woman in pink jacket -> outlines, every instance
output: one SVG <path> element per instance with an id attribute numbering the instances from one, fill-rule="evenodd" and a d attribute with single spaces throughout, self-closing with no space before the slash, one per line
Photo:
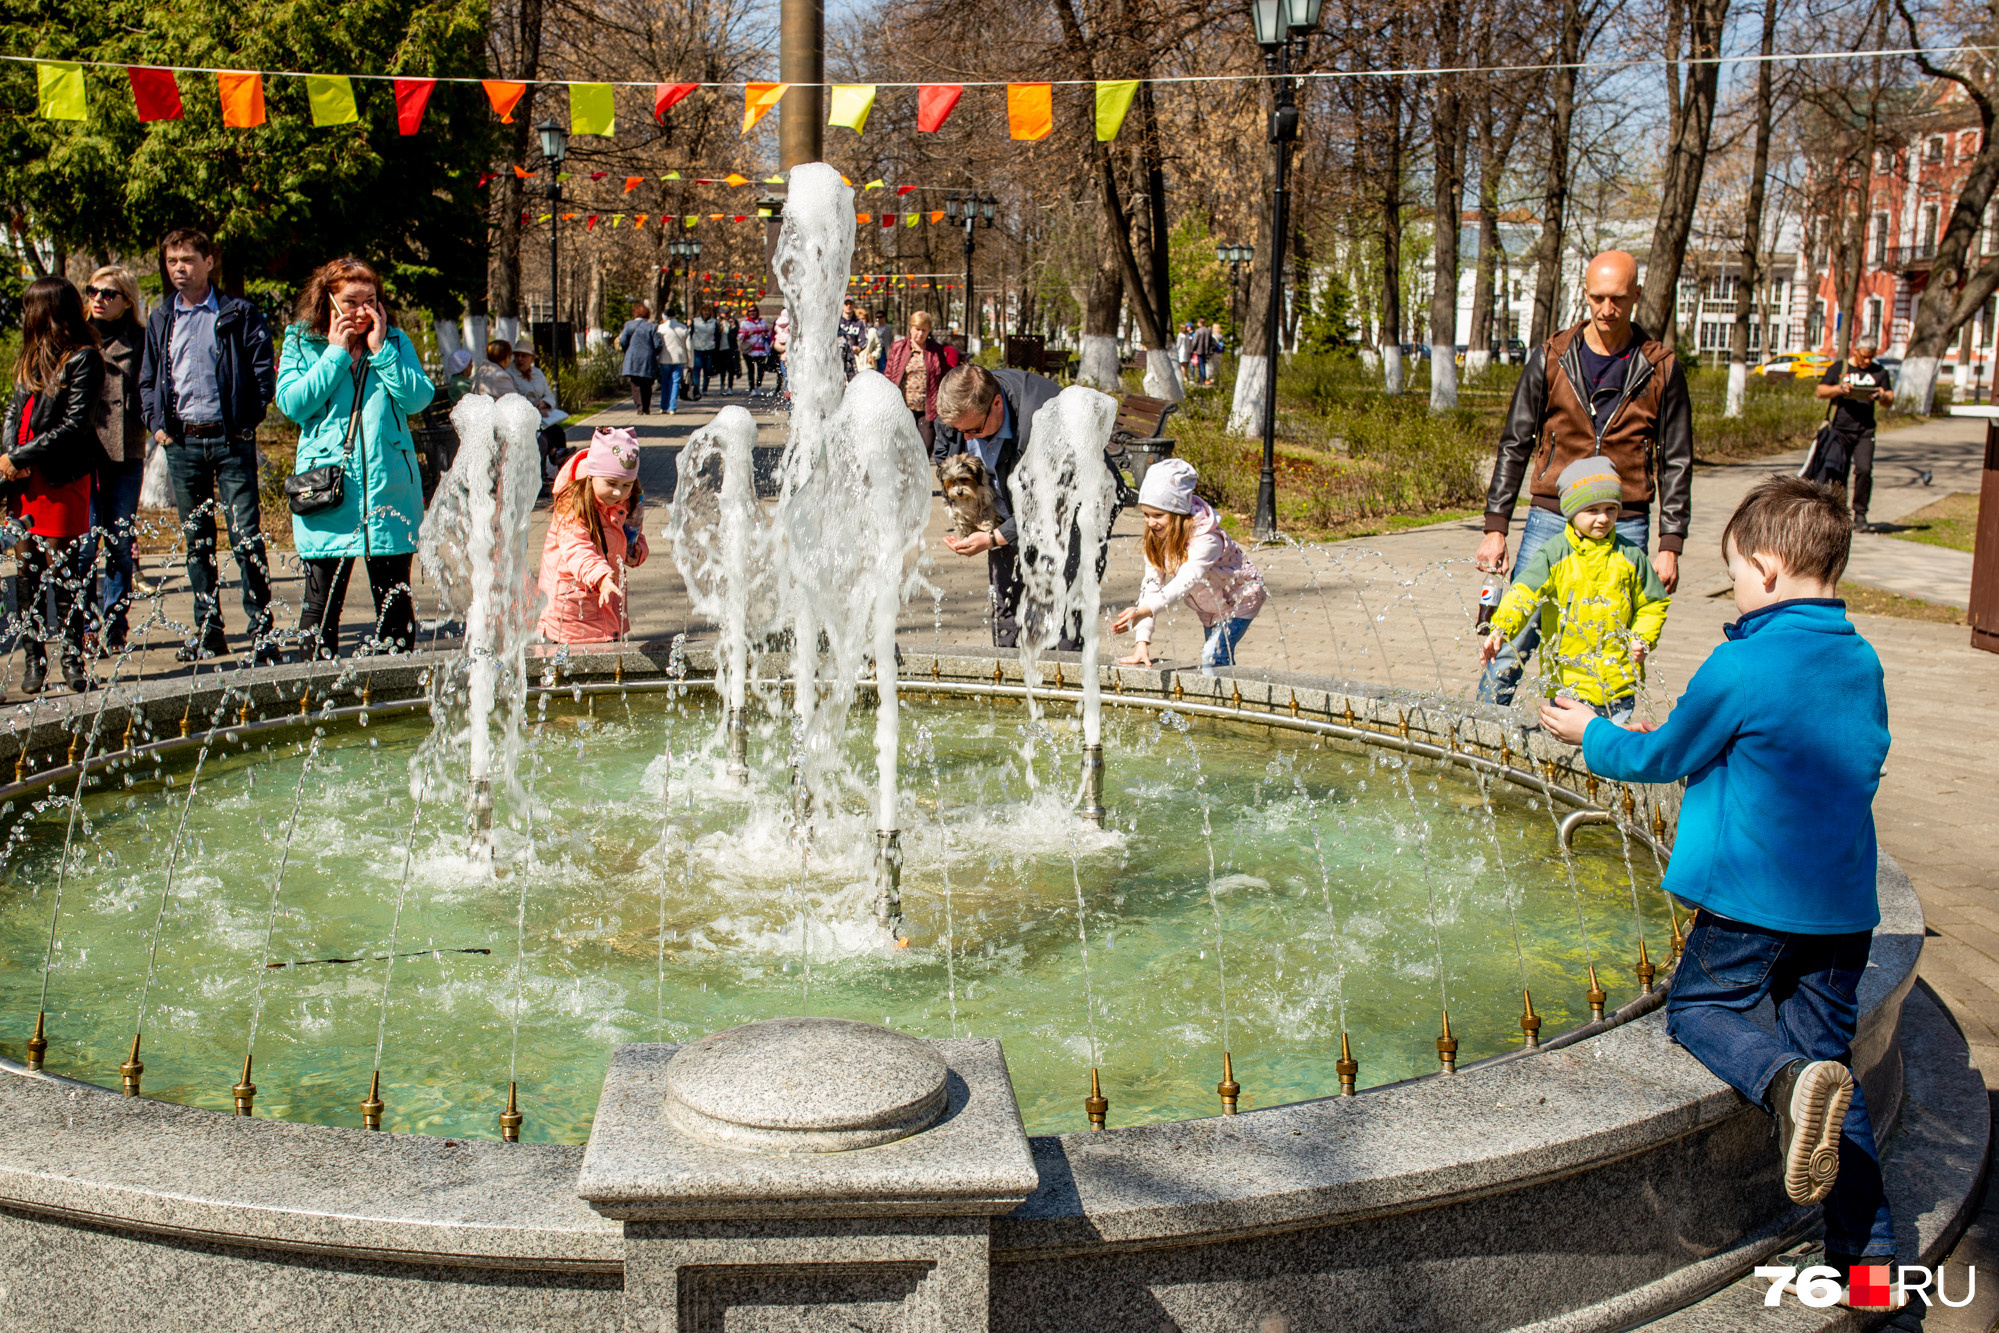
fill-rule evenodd
<path id="1" fill-rule="evenodd" d="M 1183 459 L 1171 458 L 1150 465 L 1140 487 L 1140 507 L 1145 523 L 1143 546 L 1147 566 L 1138 603 L 1115 616 L 1111 627 L 1116 634 L 1135 629 L 1137 642 L 1133 654 L 1119 660 L 1126 665 L 1151 665 L 1149 647 L 1155 615 L 1182 600 L 1195 611 L 1207 634 L 1200 663 L 1204 675 L 1235 662 L 1235 649 L 1266 599 L 1261 573 L 1239 545 L 1222 531 L 1217 513 L 1195 494 L 1197 471 Z"/>
<path id="2" fill-rule="evenodd" d="M 631 429 L 599 428 L 587 449 L 566 461 L 555 478 L 553 508 L 540 568 L 539 586 L 548 601 L 537 626 L 544 640 L 562 643 L 601 643 L 619 639 L 629 631 L 625 582 L 627 568 L 644 564 L 649 550 L 637 522 L 640 498 L 637 488 L 639 450 Z"/>

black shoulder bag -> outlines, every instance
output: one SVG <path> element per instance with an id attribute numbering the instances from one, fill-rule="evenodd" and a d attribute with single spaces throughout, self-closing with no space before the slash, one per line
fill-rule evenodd
<path id="1" fill-rule="evenodd" d="M 346 464 L 352 459 L 360 424 L 367 367 L 365 361 L 353 372 L 354 396 L 341 463 L 324 465 L 293 474 L 285 479 L 283 486 L 291 513 L 305 517 L 339 505 L 344 501 L 344 481 Z"/>

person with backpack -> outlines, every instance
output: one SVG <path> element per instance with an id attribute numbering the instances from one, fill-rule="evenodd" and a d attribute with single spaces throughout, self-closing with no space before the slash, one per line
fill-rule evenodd
<path id="1" fill-rule="evenodd" d="M 1870 340 L 1858 339 L 1851 344 L 1848 361 L 1835 361 L 1827 368 L 1815 390 L 1816 397 L 1829 403 L 1827 423 L 1816 442 L 1805 476 L 1811 480 L 1845 489 L 1851 473 L 1850 505 L 1855 532 L 1870 532 L 1876 530 L 1866 517 L 1871 496 L 1876 434 L 1876 404 L 1893 400 L 1892 377 L 1875 359 L 1876 347 Z"/>

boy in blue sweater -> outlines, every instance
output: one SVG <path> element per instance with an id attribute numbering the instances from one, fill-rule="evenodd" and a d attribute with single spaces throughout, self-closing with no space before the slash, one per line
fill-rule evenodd
<path id="1" fill-rule="evenodd" d="M 1540 713 L 1547 731 L 1582 750 L 1591 772 L 1624 781 L 1688 781 L 1665 889 L 1698 909 L 1667 1004 L 1669 1033 L 1714 1073 L 1778 1119 L 1786 1193 L 1799 1204 L 1824 1200 L 1827 1263 L 1845 1276 L 1854 1264 L 1889 1262 L 1895 1239 L 1865 1101 L 1846 1064 L 1857 1021 L 1856 992 L 1877 923 L 1876 838 L 1871 808 L 1889 743 L 1882 666 L 1834 596 L 1850 547 L 1851 517 L 1832 489 L 1794 477 L 1776 477 L 1754 488 L 1730 519 L 1722 540 L 1741 616 L 1698 670 L 1666 722 L 1621 729 L 1574 700 L 1556 699 Z M 1776 1006 L 1774 1033 L 1748 1016 L 1767 998 Z"/>

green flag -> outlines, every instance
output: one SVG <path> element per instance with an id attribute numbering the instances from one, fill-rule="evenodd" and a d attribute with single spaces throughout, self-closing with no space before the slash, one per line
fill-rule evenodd
<path id="1" fill-rule="evenodd" d="M 612 85 L 599 83 L 576 83 L 569 86 L 571 123 L 571 134 L 608 136 L 615 132 L 614 90 Z"/>
<path id="2" fill-rule="evenodd" d="M 305 78 L 312 122 L 315 127 L 326 127 L 356 123 L 359 119 L 356 101 L 351 81 L 347 76 L 331 75 L 307 75 Z"/>
<path id="3" fill-rule="evenodd" d="M 1115 139 L 1127 114 L 1138 85 L 1136 80 L 1098 81 L 1095 88 L 1096 138 L 1102 142 L 1109 142 Z"/>
<path id="4" fill-rule="evenodd" d="M 86 101 L 82 65 L 75 62 L 36 62 L 39 102 L 39 115 L 47 119 L 80 121 L 86 119 Z"/>

